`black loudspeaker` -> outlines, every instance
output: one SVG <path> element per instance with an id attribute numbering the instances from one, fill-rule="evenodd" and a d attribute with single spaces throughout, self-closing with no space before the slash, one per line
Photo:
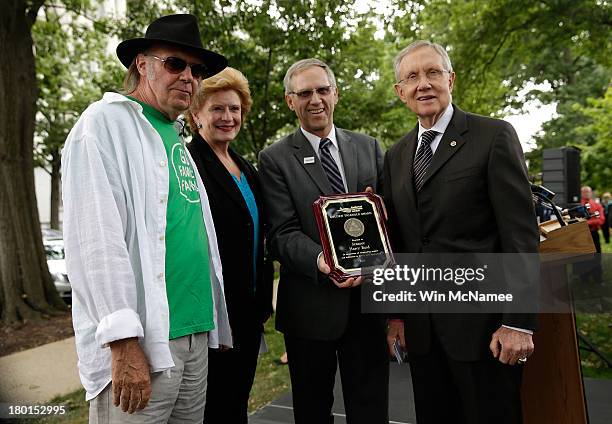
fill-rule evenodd
<path id="1" fill-rule="evenodd" d="M 542 184 L 547 188 L 556 193 L 555 202 L 558 206 L 566 207 L 572 204 L 579 203 L 581 199 L 580 174 L 580 151 L 572 147 L 561 147 L 563 148 L 543 149 L 542 176 Z"/>

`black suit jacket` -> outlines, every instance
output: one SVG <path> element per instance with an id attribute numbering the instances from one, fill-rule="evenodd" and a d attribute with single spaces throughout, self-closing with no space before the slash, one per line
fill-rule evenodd
<path id="1" fill-rule="evenodd" d="M 272 309 L 272 288 L 273 272 L 271 264 L 265 258 L 264 235 L 264 211 L 259 177 L 254 167 L 231 149 L 230 154 L 244 174 L 255 197 L 259 214 L 259 232 L 257 266 L 257 276 L 253 275 L 253 261 L 254 235 L 252 218 L 240 191 L 230 174 L 207 143 L 197 133 L 187 146 L 194 160 L 207 192 L 216 231 L 223 271 L 225 295 L 227 301 L 230 324 L 235 335 L 240 337 L 240 332 L 261 329 L 263 323 L 270 316 Z M 256 292 L 252 285 L 256 281 Z"/>
<path id="2" fill-rule="evenodd" d="M 384 196 L 389 215 L 390 232 L 395 251 L 408 253 L 423 252 L 471 252 L 492 253 L 537 252 L 539 238 L 528 177 L 519 140 L 512 126 L 507 122 L 464 112 L 454 105 L 454 113 L 435 153 L 421 191 L 416 195 L 413 180 L 413 164 L 417 145 L 418 125 L 386 153 L 384 172 Z M 410 352 L 423 353 L 429 350 L 431 332 L 435 331 L 448 354 L 459 360 L 475 360 L 491 354 L 488 349 L 492 333 L 502 324 L 527 329 L 535 329 L 535 314 L 501 314 L 470 315 L 436 314 L 416 314 L 408 316 L 405 323 L 406 343 Z"/>
<path id="3" fill-rule="evenodd" d="M 339 289 L 317 269 L 317 258 L 322 249 L 311 204 L 321 196 L 332 193 L 331 187 L 317 155 L 299 128 L 292 134 L 276 142 L 261 152 L 259 156 L 259 168 L 263 189 L 269 226 L 270 251 L 281 264 L 276 313 L 276 325 L 278 330 L 289 336 L 318 340 L 335 340 L 343 334 L 347 326 L 351 296 L 358 300 L 359 289 Z M 349 192 L 362 192 L 369 186 L 377 191 L 382 173 L 382 152 L 378 143 L 374 138 L 342 129 L 336 128 L 336 135 Z M 314 163 L 305 163 L 305 158 L 313 158 Z"/>

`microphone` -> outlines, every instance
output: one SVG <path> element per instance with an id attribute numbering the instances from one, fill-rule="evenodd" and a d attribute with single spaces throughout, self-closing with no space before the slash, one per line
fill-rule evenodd
<path id="1" fill-rule="evenodd" d="M 562 212 L 563 215 L 568 215 L 572 220 L 578 217 L 583 218 L 588 220 L 593 217 L 599 218 L 601 212 L 597 211 L 591 213 L 590 211 L 591 207 L 588 203 L 584 205 L 578 205 L 574 207 L 568 209 L 564 209 Z"/>
<path id="2" fill-rule="evenodd" d="M 557 220 L 562 227 L 567 225 L 562 216 L 558 208 L 552 200 L 556 194 L 542 185 L 530 184 L 532 194 L 536 201 L 552 210 Z"/>
<path id="3" fill-rule="evenodd" d="M 552 200 L 556 194 L 550 190 L 543 186 L 534 184 L 530 184 L 532 194 L 548 202 L 552 202 Z"/>

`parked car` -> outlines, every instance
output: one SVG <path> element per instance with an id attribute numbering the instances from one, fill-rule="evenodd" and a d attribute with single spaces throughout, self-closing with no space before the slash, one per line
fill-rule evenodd
<path id="1" fill-rule="evenodd" d="M 54 284 L 61 298 L 69 304 L 71 300 L 71 288 L 66 271 L 64 252 L 64 246 L 63 237 L 61 231 L 49 229 L 43 229 L 42 232 L 44 249 L 46 254 L 49 271 L 54 281 Z"/>

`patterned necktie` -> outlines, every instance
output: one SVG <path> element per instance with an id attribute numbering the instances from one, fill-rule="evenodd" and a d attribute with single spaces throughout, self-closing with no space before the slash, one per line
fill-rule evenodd
<path id="1" fill-rule="evenodd" d="M 414 181 L 417 192 L 422 188 L 426 172 L 432 160 L 433 154 L 430 144 L 434 139 L 438 133 L 437 131 L 429 130 L 423 133 L 421 137 L 421 142 L 415 158 L 413 171 Z"/>
<path id="2" fill-rule="evenodd" d="M 325 138 L 320 140 L 319 146 L 320 158 L 321 163 L 332 188 L 333 193 L 337 194 L 341 193 L 345 193 L 345 190 L 342 178 L 337 163 L 333 158 L 330 151 L 331 139 Z"/>

